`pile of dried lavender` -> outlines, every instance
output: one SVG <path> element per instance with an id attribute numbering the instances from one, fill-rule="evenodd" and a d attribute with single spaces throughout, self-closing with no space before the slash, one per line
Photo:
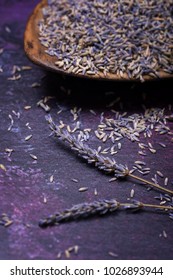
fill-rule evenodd
<path id="1" fill-rule="evenodd" d="M 48 0 L 48 6 L 43 8 L 43 19 L 39 24 L 39 39 L 42 45 L 46 47 L 46 51 L 49 55 L 57 57 L 57 67 L 70 73 L 95 75 L 111 73 L 123 78 L 124 77 L 139 79 L 143 82 L 145 75 L 158 77 L 160 71 L 168 73 L 173 73 L 173 55 L 172 51 L 173 41 L 173 25 L 172 12 L 173 6 L 172 1 L 164 0 L 154 0 L 150 1 L 142 0 L 138 1 L 116 0 L 98 1 L 100 0 L 90 0 L 86 1 L 82 0 Z"/>

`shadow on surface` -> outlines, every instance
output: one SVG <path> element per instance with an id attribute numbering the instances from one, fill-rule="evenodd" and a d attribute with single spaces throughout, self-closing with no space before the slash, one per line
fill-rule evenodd
<path id="1" fill-rule="evenodd" d="M 137 111 L 141 109 L 141 105 L 145 103 L 145 106 L 154 107 L 160 107 L 166 106 L 172 102 L 172 96 L 171 92 L 173 85 L 173 79 L 167 79 L 158 81 L 148 81 L 143 83 L 139 82 L 122 82 L 102 81 L 85 79 L 59 75 L 51 72 L 46 72 L 46 75 L 43 80 L 43 87 L 45 90 L 45 94 L 55 96 L 57 101 L 58 102 L 80 107 L 87 108 L 87 107 L 95 109 L 114 108 L 114 104 L 116 109 L 124 110 L 133 109 Z"/>

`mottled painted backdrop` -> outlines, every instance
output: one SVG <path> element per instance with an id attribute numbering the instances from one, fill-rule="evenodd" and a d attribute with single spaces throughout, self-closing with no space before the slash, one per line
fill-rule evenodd
<path id="1" fill-rule="evenodd" d="M 78 252 L 71 251 L 70 259 L 173 259 L 173 222 L 168 215 L 149 211 L 145 211 L 134 214 L 122 211 L 107 216 L 72 222 L 54 227 L 43 229 L 39 228 L 38 221 L 48 215 L 83 202 L 90 202 L 95 200 L 115 198 L 126 203 L 132 188 L 135 192 L 135 199 L 150 203 L 161 203 L 153 197 L 161 195 L 157 190 L 148 191 L 147 188 L 132 180 L 108 182 L 112 178 L 101 172 L 81 159 L 64 144 L 50 136 L 50 130 L 45 119 L 46 112 L 38 103 L 43 100 L 50 108 L 50 113 L 58 124 L 61 119 L 64 123 L 74 126 L 74 121 L 70 110 L 76 107 L 81 109 L 79 120 L 82 124 L 82 128 L 96 128 L 100 120 L 100 115 L 104 110 L 104 116 L 113 117 L 116 111 L 127 111 L 128 115 L 135 113 L 144 113 L 144 105 L 148 108 L 152 107 L 166 108 L 165 114 L 171 113 L 172 95 L 172 80 L 146 83 L 129 83 L 97 82 L 60 76 L 46 71 L 33 64 L 27 58 L 23 49 L 23 36 L 27 19 L 38 1 L 16 0 L 0 0 L 0 7 L 1 14 L 0 21 L 0 117 L 0 225 L 0 259 L 55 259 L 59 257 L 66 260 L 69 256 L 64 252 L 75 245 Z M 138 145 L 123 138 L 121 151 L 115 156 L 116 160 L 132 167 L 135 160 L 145 160 L 152 172 L 146 177 L 150 180 L 159 169 L 169 180 L 168 187 L 173 190 L 173 156 L 173 143 L 169 134 L 161 135 L 154 133 L 150 140 L 141 139 L 141 141 L 150 141 L 157 150 L 156 155 L 148 152 L 146 157 L 138 155 Z M 98 139 L 92 134 L 90 141 L 92 147 L 98 148 Z M 82 187 L 89 188 L 84 192 L 77 191 Z M 158 142 L 166 143 L 166 148 L 161 147 Z M 159 183 L 163 185 L 163 179 L 158 177 Z M 22 66 L 32 66 L 30 70 Z M 173 126 L 170 121 L 169 126 L 172 131 Z M 8 222 L 5 227 L 4 218 Z"/>

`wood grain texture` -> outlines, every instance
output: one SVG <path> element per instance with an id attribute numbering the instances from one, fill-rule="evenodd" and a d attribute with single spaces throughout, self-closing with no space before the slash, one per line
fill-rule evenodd
<path id="1" fill-rule="evenodd" d="M 124 75 L 124 78 L 121 77 L 115 74 L 108 73 L 105 77 L 104 74 L 100 72 L 99 74 L 94 75 L 80 74 L 68 73 L 61 69 L 56 66 L 55 63 L 57 61 L 57 57 L 55 56 L 51 56 L 45 53 L 46 47 L 42 46 L 38 38 L 38 25 L 39 21 L 43 18 L 42 12 L 42 8 L 47 5 L 47 0 L 42 0 L 35 8 L 28 21 L 27 24 L 24 36 L 24 48 L 27 55 L 31 61 L 49 70 L 51 70 L 59 73 L 73 76 L 78 77 L 83 77 L 91 79 L 112 80 L 118 80 L 129 81 L 128 75 Z M 159 74 L 160 78 L 172 78 L 173 76 L 173 75 L 165 72 L 161 72 L 157 73 Z M 155 80 L 159 78 L 148 76 L 150 75 L 145 75 L 143 80 Z M 135 79 L 129 79 L 131 80 L 137 80 Z"/>

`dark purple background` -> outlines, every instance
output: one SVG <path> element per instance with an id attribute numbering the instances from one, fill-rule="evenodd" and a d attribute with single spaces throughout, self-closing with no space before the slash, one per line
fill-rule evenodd
<path id="1" fill-rule="evenodd" d="M 23 49 L 23 35 L 27 19 L 38 1 L 15 0 L 5 1 L 0 0 L 0 48 L 4 48 L 4 52 L 0 56 L 0 64 L 4 70 L 0 75 L 0 163 L 6 167 L 7 171 L 0 170 L 0 215 L 5 212 L 13 221 L 12 225 L 6 228 L 0 225 L 0 259 L 56 259 L 58 253 L 62 251 L 62 259 L 66 258 L 64 251 L 70 247 L 76 245 L 80 246 L 78 254 L 71 253 L 71 259 L 173 259 L 173 223 L 167 215 L 147 211 L 134 214 L 119 212 L 114 215 L 106 216 L 102 218 L 97 217 L 77 222 L 73 222 L 46 229 L 38 228 L 38 221 L 48 215 L 82 202 L 89 202 L 99 199 L 116 197 L 119 201 L 126 201 L 132 187 L 135 189 L 135 198 L 150 203 L 157 203 L 153 196 L 159 195 L 157 191 L 147 191 L 145 187 L 131 181 L 109 183 L 110 177 L 101 173 L 76 156 L 68 147 L 53 138 L 49 137 L 50 131 L 45 120 L 46 112 L 36 105 L 40 99 L 50 95 L 54 97 L 48 104 L 52 107 L 50 112 L 54 117 L 56 122 L 59 118 L 56 113 L 59 109 L 63 109 L 61 117 L 68 124 L 71 120 L 69 110 L 76 105 L 82 108 L 82 115 L 86 128 L 98 123 L 100 113 L 104 110 L 106 115 L 111 116 L 111 112 L 104 105 L 120 96 L 125 108 L 130 114 L 136 112 L 143 112 L 141 105 L 144 101 L 142 97 L 145 92 L 146 98 L 146 106 L 167 107 L 172 101 L 172 81 L 152 82 L 143 84 L 94 82 L 67 77 L 65 78 L 55 74 L 46 72 L 28 61 Z M 173 179 L 172 170 L 172 144 L 167 135 L 161 138 L 169 147 L 165 150 L 160 148 L 155 158 L 151 153 L 147 158 L 147 163 L 153 171 L 160 170 L 170 179 L 170 188 Z M 116 156 L 118 162 L 126 163 L 131 167 L 136 158 L 137 151 L 134 145 L 126 141 L 121 154 Z M 6 79 L 11 76 L 12 65 L 31 65 L 33 70 L 21 72 L 21 79 L 17 81 L 10 81 Z M 8 131 L 10 123 L 9 114 L 13 115 L 14 123 L 12 130 Z M 9 159 L 4 148 L 11 148 L 15 150 Z M 88 187 L 89 191 L 82 193 L 78 192 L 79 187 Z M 39 159 L 35 163 L 28 154 L 36 154 Z M 72 94 L 63 93 L 62 86 L 71 90 Z M 35 82 L 41 83 L 41 87 L 35 88 L 30 87 Z M 114 95 L 104 96 L 105 91 L 115 91 Z M 23 139 L 30 134 L 34 135 L 28 142 Z M 50 184 L 49 179 L 52 174 L 54 175 L 54 182 Z M 19 119 L 14 115 L 13 110 L 20 113 Z M 111 250 L 118 257 L 113 257 L 108 254 Z M 96 110 L 97 116 L 91 114 L 90 109 Z M 162 236 L 163 229 L 167 234 L 167 239 Z M 72 178 L 79 179 L 78 183 L 72 182 Z M 98 196 L 94 195 L 94 188 L 97 188 Z M 23 109 L 28 105 L 32 106 L 30 110 Z M 32 130 L 25 127 L 28 121 Z M 11 29 L 11 34 L 6 31 L 7 26 Z M 114 109 L 120 110 L 118 103 Z M 48 200 L 44 204 L 44 196 Z M 150 140 L 155 142 L 157 137 Z"/>

